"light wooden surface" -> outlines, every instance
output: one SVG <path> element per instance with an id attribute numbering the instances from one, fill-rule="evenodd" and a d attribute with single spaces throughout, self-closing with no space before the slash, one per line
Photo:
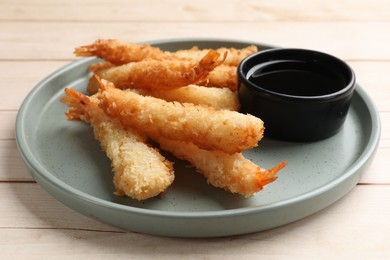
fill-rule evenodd
<path id="1" fill-rule="evenodd" d="M 390 254 L 390 102 L 390 9 L 387 0 L 341 0 L 335 1 L 303 0 L 268 1 L 262 0 L 202 1 L 173 0 L 169 1 L 147 0 L 138 1 L 70 0 L 0 0 L 0 185 L 0 259 L 39 259 L 88 258 L 95 259 L 146 258 L 173 259 L 191 258 L 198 259 L 256 259 L 262 256 L 266 259 L 305 258 L 338 259 L 390 259 Z M 214 37 L 254 41 L 287 47 L 298 47 L 315 49 L 333 54 L 345 60 L 355 69 L 358 81 L 373 99 L 380 113 L 382 124 L 381 142 L 375 158 L 359 183 L 349 194 L 328 208 L 297 222 L 268 231 L 240 236 L 210 239 L 182 239 L 159 237 L 129 232 L 106 225 L 75 212 L 54 199 L 39 187 L 26 169 L 16 147 L 14 135 L 15 118 L 20 104 L 36 83 L 55 70 L 75 59 L 72 53 L 74 47 L 92 42 L 98 38 L 115 38 L 126 41 L 141 41 L 179 37 Z"/>

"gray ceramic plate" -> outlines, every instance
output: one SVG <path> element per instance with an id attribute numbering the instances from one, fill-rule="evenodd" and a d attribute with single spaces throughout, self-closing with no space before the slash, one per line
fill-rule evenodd
<path id="1" fill-rule="evenodd" d="M 106 223 L 133 231 L 168 236 L 191 237 L 209 237 L 233 235 L 260 231 L 280 226 L 308 216 L 330 205 L 351 190 L 357 183 L 374 153 L 378 144 L 380 135 L 380 122 L 378 114 L 371 101 L 361 87 L 357 86 L 350 111 L 343 129 L 336 135 L 323 141 L 311 143 L 291 143 L 264 138 L 257 148 L 244 152 L 247 158 L 266 168 L 271 167 L 283 160 L 289 161 L 287 167 L 281 171 L 277 180 L 248 200 L 208 185 L 202 176 L 186 166 L 184 162 L 176 161 L 175 166 L 176 178 L 174 183 L 163 196 L 141 202 L 113 195 L 114 190 L 110 163 L 93 137 L 90 127 L 81 122 L 70 122 L 65 119 L 64 113 L 67 108 L 58 101 L 63 95 L 63 87 L 70 87 L 84 92 L 88 79 L 87 65 L 97 61 L 93 57 L 78 60 L 58 70 L 39 83 L 26 98 L 19 111 L 16 124 L 16 138 L 21 154 L 35 179 L 43 189 L 63 203 L 77 211 Z M 212 48 L 227 46 L 240 48 L 253 43 L 208 39 L 189 39 L 184 40 L 168 40 L 152 43 L 164 49 L 173 50 L 195 46 Z M 257 44 L 262 49 L 271 47 Z"/>

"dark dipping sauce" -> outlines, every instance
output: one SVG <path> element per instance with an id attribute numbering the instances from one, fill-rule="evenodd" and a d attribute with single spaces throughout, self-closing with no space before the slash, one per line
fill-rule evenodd
<path id="1" fill-rule="evenodd" d="M 240 112 L 251 114 L 260 118 L 264 121 L 265 135 L 269 137 L 287 141 L 310 142 L 325 139 L 337 133 L 345 121 L 352 98 L 356 81 L 354 72 L 345 62 L 328 54 L 310 50 L 298 49 L 275 48 L 261 51 L 251 55 L 241 61 L 237 69 L 237 73 L 239 81 L 238 95 L 241 106 Z"/>
<path id="2" fill-rule="evenodd" d="M 346 83 L 343 76 L 338 73 L 313 62 L 308 62 L 285 60 L 279 60 L 277 61 L 271 61 L 255 66 L 247 72 L 247 79 L 254 84 L 266 90 L 282 94 L 296 96 L 321 96 L 331 94 L 343 89 L 345 87 Z"/>

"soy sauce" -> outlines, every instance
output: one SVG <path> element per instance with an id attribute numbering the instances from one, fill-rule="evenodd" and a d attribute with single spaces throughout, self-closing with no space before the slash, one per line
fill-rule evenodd
<path id="1" fill-rule="evenodd" d="M 344 88 L 346 83 L 343 77 L 336 72 L 326 68 L 314 64 L 296 61 L 272 61 L 253 68 L 249 74 L 248 72 L 248 80 L 258 86 L 262 88 L 270 91 L 288 95 L 301 96 L 320 96 L 334 93 Z"/>

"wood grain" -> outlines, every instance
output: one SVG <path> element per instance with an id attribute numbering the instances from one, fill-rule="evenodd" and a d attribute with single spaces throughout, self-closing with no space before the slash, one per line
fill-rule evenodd
<path id="1" fill-rule="evenodd" d="M 330 207 L 304 219 L 282 227 L 258 233 L 232 237 L 209 239 L 180 239 L 151 236 L 122 231 L 85 217 L 69 209 L 47 196 L 33 184 L 0 184 L 0 195 L 7 198 L 7 203 L 0 206 L 3 215 L 0 230 L 0 243 L 3 257 L 13 257 L 17 251 L 21 257 L 28 257 L 32 252 L 36 258 L 48 258 L 54 255 L 81 258 L 96 258 L 106 257 L 125 258 L 132 257 L 146 259 L 157 257 L 165 259 L 179 259 L 183 257 L 195 259 L 203 258 L 208 259 L 215 259 L 222 256 L 227 259 L 234 259 L 238 257 L 248 259 L 257 256 L 265 256 L 273 259 L 290 258 L 305 258 L 320 254 L 322 259 L 339 258 L 380 258 L 390 256 L 386 249 L 390 236 L 389 214 L 383 212 L 389 212 L 390 198 L 390 190 L 384 186 L 359 186 L 345 197 Z M 380 228 L 375 226 L 375 222 L 383 223 Z M 366 210 L 361 212 L 361 205 L 365 205 Z"/>
<path id="2" fill-rule="evenodd" d="M 69 0 L 65 2 L 59 0 L 49 1 L 3 0 L 0 12 L 0 20 L 35 21 L 63 21 L 92 22 L 103 21 L 107 22 L 124 21 L 135 22 L 139 21 L 182 22 L 223 22 L 230 21 L 234 22 L 247 21 L 282 21 L 286 22 L 293 21 L 357 21 L 390 21 L 390 14 L 387 0 L 377 0 L 372 2 L 363 0 L 340 0 L 336 2 L 317 0 L 299 0 L 281 1 L 277 3 L 265 0 L 232 0 L 228 1 L 216 0 L 211 3 L 207 0 L 193 1 L 170 0 L 168 4 L 164 1 L 152 0 L 136 1 L 116 0 L 108 2 L 103 0 L 85 1 Z"/>
<path id="3" fill-rule="evenodd" d="M 73 49 L 78 46 L 90 43 L 99 38 L 112 38 L 135 42 L 174 38 L 207 37 L 253 41 L 283 47 L 294 47 L 320 50 L 348 60 L 367 60 L 390 61 L 390 48 L 387 48 L 387 44 L 390 40 L 390 34 L 385 33 L 390 27 L 390 22 L 336 22 L 332 21 L 324 22 L 303 22 L 299 21 L 287 22 L 228 22 L 218 23 L 200 22 L 194 23 L 162 22 L 115 22 L 111 23 L 97 22 L 92 23 L 72 22 L 7 22 L 1 22 L 2 34 L 8 36 L 0 38 L 3 43 L 0 53 L 0 60 L 74 60 Z"/>
<path id="4" fill-rule="evenodd" d="M 0 259 L 44 259 L 51 258 L 104 259 L 108 258 L 123 259 L 133 258 L 142 259 L 158 258 L 163 259 L 256 259 L 262 257 L 268 259 L 284 259 L 288 258 L 307 259 L 317 258 L 328 259 L 390 259 L 390 177 L 389 173 L 390 163 L 390 80 L 388 76 L 390 69 L 390 11 L 387 0 L 344 0 L 334 1 L 312 0 L 273 1 L 263 0 L 223 0 L 209 1 L 171 0 L 167 1 L 147 0 L 67 0 L 1 0 L 0 6 L 0 162 Z M 347 61 L 355 70 L 358 82 L 373 100 L 380 114 L 382 127 L 381 140 L 375 158 L 365 171 L 358 185 L 346 196 L 328 208 L 297 222 L 264 232 L 232 237 L 209 239 L 182 239 L 159 237 L 129 232 L 105 224 L 82 215 L 62 205 L 39 187 L 24 164 L 18 151 L 15 139 L 15 122 L 18 109 L 26 96 L 37 83 L 51 73 L 74 60 L 73 49 L 78 46 L 90 43 L 99 38 L 114 38 L 133 42 L 186 37 L 207 37 L 253 41 L 277 46 L 315 49 L 335 55 Z"/>

